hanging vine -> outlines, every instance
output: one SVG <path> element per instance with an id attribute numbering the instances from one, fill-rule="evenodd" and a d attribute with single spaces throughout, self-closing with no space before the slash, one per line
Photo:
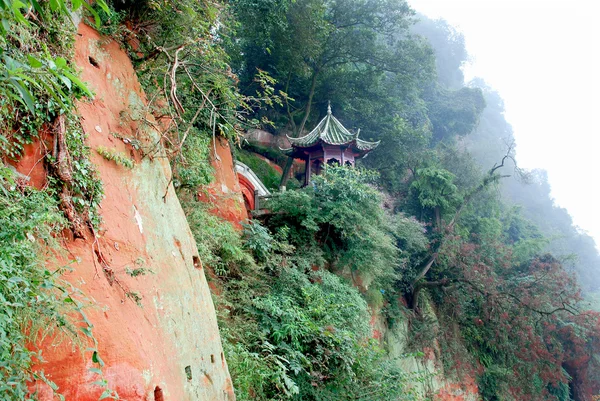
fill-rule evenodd
<path id="1" fill-rule="evenodd" d="M 83 294 L 60 277 L 66 268 L 49 269 L 46 262 L 59 253 L 58 240 L 65 229 L 70 229 L 76 237 L 87 237 L 100 222 L 97 210 L 103 193 L 101 183 L 90 160 L 83 130 L 75 113 L 75 100 L 94 96 L 77 75 L 71 61 L 76 28 L 71 13 L 83 13 L 99 24 L 99 15 L 89 2 L 80 0 L 63 1 L 0 0 L 0 264 L 0 392 L 5 400 L 25 400 L 31 397 L 29 384 L 37 380 L 45 383 L 62 399 L 57 387 L 41 370 L 32 371 L 33 364 L 44 361 L 35 345 L 46 334 L 59 335 L 63 333 L 89 353 L 95 366 L 92 370 L 100 379 L 95 383 L 103 388 L 102 398 L 118 399 L 118 395 L 108 387 L 101 369 L 102 365 L 92 327 L 83 310 L 87 303 Z M 14 172 L 8 163 L 18 161 L 23 154 L 24 146 L 37 141 L 43 153 L 35 165 L 42 164 L 47 171 L 47 182 L 43 188 L 35 189 L 28 185 L 28 177 Z M 96 0 L 96 6 L 109 11 L 104 0 Z"/>

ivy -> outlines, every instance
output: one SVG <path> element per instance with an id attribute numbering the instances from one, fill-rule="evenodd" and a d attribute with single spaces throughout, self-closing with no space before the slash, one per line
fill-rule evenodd
<path id="1" fill-rule="evenodd" d="M 50 194 L 23 186 L 15 178 L 11 170 L 5 167 L 0 167 L 0 239 L 0 390 L 5 400 L 20 400 L 29 399 L 29 390 L 26 383 L 37 378 L 49 382 L 41 372 L 34 372 L 30 369 L 34 363 L 43 361 L 40 350 L 32 346 L 40 336 L 59 329 L 73 337 L 77 337 L 75 323 L 67 317 L 67 313 L 81 311 L 81 303 L 74 297 L 79 293 L 59 277 L 65 268 L 51 269 L 45 266 L 46 259 L 53 257 L 48 250 L 56 247 L 56 237 L 67 224 L 60 212 L 56 201 Z"/>
<path id="2" fill-rule="evenodd" d="M 58 387 L 40 371 L 32 371 L 33 364 L 44 361 L 36 345 L 41 336 L 63 332 L 83 348 L 87 344 L 100 379 L 95 383 L 104 387 L 103 397 L 119 398 L 107 385 L 101 370 L 103 364 L 98 354 L 98 344 L 92 332 L 92 326 L 83 311 L 85 297 L 75 288 L 61 278 L 64 268 L 50 269 L 47 264 L 58 249 L 56 240 L 65 228 L 76 229 L 76 220 L 90 227 L 97 226 L 100 220 L 97 210 L 103 194 L 101 182 L 90 159 L 85 134 L 74 111 L 76 101 L 94 95 L 79 78 L 71 61 L 76 27 L 71 18 L 72 13 L 85 8 L 94 18 L 98 15 L 85 0 L 38 2 L 34 0 L 0 0 L 0 161 L 0 248 L 0 392 L 6 400 L 28 400 L 35 396 L 29 393 L 28 383 L 37 380 L 44 382 L 62 399 Z M 23 176 L 14 174 L 3 162 L 17 160 L 22 156 L 24 146 L 37 140 L 44 151 L 42 159 L 37 161 L 47 168 L 47 184 L 42 191 L 27 187 Z M 99 7 L 106 8 L 105 1 L 95 1 Z"/>
<path id="3" fill-rule="evenodd" d="M 124 167 L 128 169 L 133 169 L 136 163 L 123 153 L 113 150 L 115 149 L 110 149 L 101 146 L 96 149 L 96 152 L 100 155 L 105 159 L 109 161 L 113 161 L 116 164 Z"/>
<path id="4" fill-rule="evenodd" d="M 74 112 L 75 101 L 93 95 L 87 87 L 78 77 L 74 68 L 69 60 L 72 56 L 75 31 L 70 12 L 81 8 L 90 9 L 89 4 L 80 0 L 71 2 L 71 9 L 61 0 L 41 3 L 31 0 L 24 3 L 20 1 L 5 1 L 0 3 L 0 13 L 5 30 L 0 36 L 0 126 L 3 134 L 0 138 L 0 158 L 17 160 L 22 154 L 24 146 L 38 140 L 46 151 L 44 157 L 50 174 L 48 180 L 53 193 L 60 202 L 61 208 L 67 215 L 71 227 L 79 237 L 83 235 L 81 226 L 87 224 L 98 226 L 100 219 L 96 211 L 103 194 L 101 183 L 89 158 L 89 149 L 85 143 L 85 135 Z M 104 8 L 106 4 L 101 0 L 97 5 Z"/>

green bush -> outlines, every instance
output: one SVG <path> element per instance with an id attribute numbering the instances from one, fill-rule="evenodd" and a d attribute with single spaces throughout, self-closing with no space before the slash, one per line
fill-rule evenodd
<path id="1" fill-rule="evenodd" d="M 396 400 L 411 399 L 407 384 L 408 377 L 393 366 L 374 340 L 370 339 L 369 313 L 367 304 L 357 289 L 332 273 L 321 271 L 305 273 L 296 267 L 288 267 L 280 271 L 277 277 L 262 277 L 262 285 L 255 287 L 252 283 L 242 282 L 229 283 L 225 296 L 228 303 L 228 316 L 220 321 L 226 355 L 239 400 L 270 400 L 285 399 L 308 400 Z"/>
<path id="2" fill-rule="evenodd" d="M 274 247 L 274 239 L 268 229 L 255 220 L 252 220 L 243 225 L 244 229 L 245 248 L 251 251 L 256 259 L 260 261 L 266 261 L 272 252 Z"/>
<path id="3" fill-rule="evenodd" d="M 189 136 L 183 146 L 181 156 L 179 161 L 176 165 L 174 173 L 176 177 L 174 184 L 178 187 L 194 190 L 203 185 L 207 185 L 211 182 L 214 171 L 210 163 L 210 140 L 208 136 L 198 133 L 193 127 L 194 134 Z"/>
<path id="4" fill-rule="evenodd" d="M 510 373 L 505 369 L 495 366 L 491 366 L 484 371 L 478 378 L 477 382 L 480 394 L 483 400 L 488 401 L 501 401 L 502 399 L 501 394 L 506 390 L 504 390 L 507 385 L 507 379 Z"/>
<path id="5" fill-rule="evenodd" d="M 34 363 L 42 360 L 40 350 L 32 346 L 37 336 L 59 327 L 70 328 L 65 313 L 74 302 L 60 280 L 60 270 L 51 270 L 45 266 L 45 258 L 50 257 L 46 247 L 55 243 L 54 236 L 62 230 L 66 223 L 58 209 L 57 202 L 47 193 L 19 186 L 15 181 L 10 170 L 0 166 L 0 390 L 5 400 L 19 400 L 28 399 L 28 390 L 27 383 L 37 376 L 31 369 Z"/>
<path id="6" fill-rule="evenodd" d="M 290 242 L 299 249 L 321 248 L 327 261 L 333 269 L 348 269 L 385 282 L 392 280 L 399 262 L 399 255 L 390 218 L 381 206 L 382 198 L 380 193 L 372 184 L 376 178 L 371 171 L 342 167 L 328 167 L 322 175 L 314 177 L 313 185 L 298 191 L 288 191 L 276 194 L 267 207 L 273 212 L 266 224 L 273 229 L 284 226 L 290 228 Z"/>
<path id="7" fill-rule="evenodd" d="M 269 190 L 274 191 L 278 189 L 281 179 L 281 174 L 275 168 L 255 154 L 244 150 L 237 151 L 238 160 L 247 165 L 258 177 Z"/>
<path id="8" fill-rule="evenodd" d="M 410 399 L 406 387 L 407 377 L 392 366 L 385 354 L 371 338 L 370 317 L 367 303 L 358 290 L 343 279 L 327 271 L 312 271 L 319 254 L 297 252 L 287 241 L 292 235 L 289 229 L 281 227 L 274 234 L 255 221 L 245 225 L 243 234 L 235 230 L 232 226 L 209 214 L 203 205 L 188 199 L 183 204 L 198 244 L 199 253 L 204 262 L 217 268 L 221 276 L 228 275 L 221 283 L 223 293 L 215 297 L 224 350 L 238 400 L 281 400 L 286 399 L 309 400 L 388 400 Z"/>
<path id="9" fill-rule="evenodd" d="M 189 224 L 197 244 L 200 259 L 214 270 L 217 275 L 222 276 L 237 274 L 246 267 L 254 264 L 251 255 L 244 251 L 243 243 L 240 235 L 230 223 L 208 212 L 208 207 L 206 203 L 194 200 L 193 195 L 183 192 L 178 192 L 180 199 Z"/>

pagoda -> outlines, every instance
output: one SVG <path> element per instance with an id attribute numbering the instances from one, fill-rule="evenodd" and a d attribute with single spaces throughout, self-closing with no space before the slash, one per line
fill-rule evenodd
<path id="1" fill-rule="evenodd" d="M 305 160 L 305 180 L 304 185 L 308 185 L 313 174 L 320 174 L 325 163 L 349 166 L 354 166 L 356 160 L 363 157 L 378 146 L 380 142 L 370 142 L 359 139 L 360 129 L 354 134 L 344 127 L 339 120 L 332 115 L 331 106 L 328 105 L 327 114 L 311 132 L 301 137 L 293 138 L 286 135 L 291 144 L 291 148 L 281 150 L 290 157 Z"/>

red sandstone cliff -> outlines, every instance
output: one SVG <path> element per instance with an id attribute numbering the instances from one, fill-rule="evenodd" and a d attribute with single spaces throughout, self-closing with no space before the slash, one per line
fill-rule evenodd
<path id="1" fill-rule="evenodd" d="M 241 223 L 248 218 L 248 213 L 244 205 L 244 201 L 238 177 L 234 167 L 232 154 L 229 143 L 223 139 L 217 139 L 216 142 L 211 144 L 211 163 L 214 170 L 214 180 L 208 187 L 206 193 L 202 192 L 198 194 L 201 200 L 210 204 L 212 213 L 230 222 L 238 228 L 241 228 Z"/>
<path id="2" fill-rule="evenodd" d="M 164 157 L 142 158 L 131 147 L 118 138 L 133 138 L 141 131 L 154 141 L 159 138 L 152 116 L 147 112 L 145 97 L 128 57 L 113 40 L 101 37 L 92 28 L 81 24 L 76 42 L 76 61 L 82 72 L 82 78 L 95 93 L 95 100 L 79 104 L 78 109 L 91 149 L 101 146 L 128 154 L 136 160 L 136 167 L 130 170 L 103 159 L 92 149 L 92 157 L 104 185 L 105 197 L 100 210 L 103 219 L 97 243 L 91 240 L 77 240 L 63 243 L 69 260 L 76 260 L 65 279 L 80 288 L 93 304 L 85 310 L 94 327 L 93 331 L 98 341 L 99 354 L 106 364 L 103 370 L 110 387 L 118 392 L 121 398 L 130 401 L 234 400 L 233 390 L 222 348 L 213 305 L 202 267 L 198 260 L 195 242 L 172 186 L 166 191 L 171 175 L 169 164 Z M 47 339 L 43 345 L 43 354 L 46 361 L 41 367 L 68 400 L 97 400 L 103 389 L 94 383 L 99 377 L 89 369 L 95 366 L 89 352 L 83 355 L 70 341 Z M 40 382 L 33 385 L 42 400 L 53 400 L 52 391 Z M 126 269 L 141 266 L 152 272 L 135 278 L 127 274 Z M 110 283 L 102 267 L 104 261 L 118 282 Z M 139 305 L 126 295 L 126 291 L 141 297 Z M 20 170 L 27 175 L 31 164 L 24 160 Z M 36 153 L 33 149 L 29 158 L 34 158 Z"/>

